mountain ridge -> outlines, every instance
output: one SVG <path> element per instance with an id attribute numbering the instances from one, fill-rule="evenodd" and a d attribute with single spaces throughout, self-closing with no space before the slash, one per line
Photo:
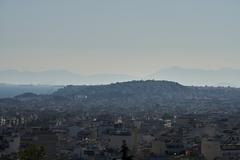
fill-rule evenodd
<path id="1" fill-rule="evenodd" d="M 55 92 L 49 95 L 38 95 L 29 93 L 21 95 L 19 95 L 12 99 L 15 104 L 17 102 L 23 105 L 21 106 L 43 107 L 59 107 L 57 106 L 66 107 L 73 107 L 77 108 L 92 107 L 123 107 L 127 108 L 130 107 L 140 107 L 164 106 L 189 106 L 196 107 L 200 106 L 209 107 L 227 107 L 240 106 L 240 88 L 222 87 L 203 87 L 185 86 L 180 84 L 176 82 L 168 81 L 160 81 L 148 80 L 146 81 L 133 81 L 117 83 L 114 83 L 106 85 L 69 85 L 59 89 Z M 4 100 L 0 100 L 0 107 L 2 101 L 5 106 L 6 104 Z M 10 102 L 9 98 L 7 102 Z"/>

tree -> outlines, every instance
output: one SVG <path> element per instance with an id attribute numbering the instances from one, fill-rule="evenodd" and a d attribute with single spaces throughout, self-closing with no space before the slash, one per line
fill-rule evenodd
<path id="1" fill-rule="evenodd" d="M 168 120 L 173 119 L 173 115 L 172 115 L 169 113 L 164 113 L 162 117 L 164 120 Z"/>
<path id="2" fill-rule="evenodd" d="M 132 160 L 132 156 L 128 156 L 129 148 L 128 148 L 125 140 L 123 140 L 123 143 L 121 147 L 122 159 L 123 160 Z"/>
<path id="3" fill-rule="evenodd" d="M 41 147 L 32 144 L 30 145 L 26 148 L 18 153 L 18 159 L 21 160 L 45 160 L 46 158 L 46 153 L 44 149 L 45 148 L 41 146 Z"/>

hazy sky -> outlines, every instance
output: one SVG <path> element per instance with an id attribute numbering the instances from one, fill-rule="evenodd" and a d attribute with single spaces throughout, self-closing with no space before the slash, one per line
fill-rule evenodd
<path id="1" fill-rule="evenodd" d="M 122 73 L 136 75 L 142 75 L 151 73 L 163 68 L 174 66 L 179 66 L 189 68 L 196 68 L 213 69 L 227 67 L 240 68 L 240 0 L 94 0 L 41 0 L 37 1 L 29 0 L 0 0 L 0 69 L 15 69 L 36 71 L 54 69 L 63 69 L 84 74 L 107 73 Z"/>

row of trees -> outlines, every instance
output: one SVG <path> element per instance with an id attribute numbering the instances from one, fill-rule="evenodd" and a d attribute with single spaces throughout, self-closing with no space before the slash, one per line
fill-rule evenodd
<path id="1" fill-rule="evenodd" d="M 18 158 L 18 160 L 46 160 L 47 156 L 46 155 L 46 151 L 45 153 L 44 147 L 35 145 L 33 144 L 30 145 L 23 150 L 19 152 L 17 156 Z M 121 147 L 121 151 L 120 151 L 122 155 L 122 157 L 121 155 L 122 160 L 132 160 L 132 156 L 130 156 L 128 155 L 129 149 L 126 143 L 126 141 L 123 141 L 123 143 Z"/>

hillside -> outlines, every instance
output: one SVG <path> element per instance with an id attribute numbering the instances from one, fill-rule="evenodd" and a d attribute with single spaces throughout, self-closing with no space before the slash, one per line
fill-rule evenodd
<path id="1" fill-rule="evenodd" d="M 67 86 L 62 89 L 60 89 L 52 95 L 67 97 L 73 99 L 74 102 L 78 102 L 82 104 L 95 105 L 107 105 L 132 106 L 138 106 L 159 104 L 160 105 L 167 105 L 180 103 L 185 102 L 200 101 L 229 101 L 234 102 L 239 101 L 240 93 L 240 89 L 227 87 L 202 87 L 184 86 L 179 84 L 175 82 L 165 81 L 155 81 L 150 80 L 146 81 L 135 81 L 119 83 L 116 83 L 108 85 L 82 86 Z"/>
<path id="2" fill-rule="evenodd" d="M 193 107 L 202 106 L 208 107 L 209 106 L 240 106 L 240 88 L 220 87 L 204 87 L 184 86 L 180 84 L 175 82 L 165 81 L 157 81 L 149 80 L 147 81 L 134 81 L 110 84 L 108 85 L 86 85 L 76 86 L 70 85 L 60 89 L 50 95 L 37 95 L 29 93 L 16 96 L 13 100 L 23 104 L 25 106 L 32 106 L 45 107 L 49 106 L 54 107 L 60 106 L 65 107 L 135 107 L 139 107 L 164 106 L 189 106 Z M 5 100 L 4 102 L 5 106 L 6 104 Z M 1 99 L 0 104 L 1 106 Z"/>

